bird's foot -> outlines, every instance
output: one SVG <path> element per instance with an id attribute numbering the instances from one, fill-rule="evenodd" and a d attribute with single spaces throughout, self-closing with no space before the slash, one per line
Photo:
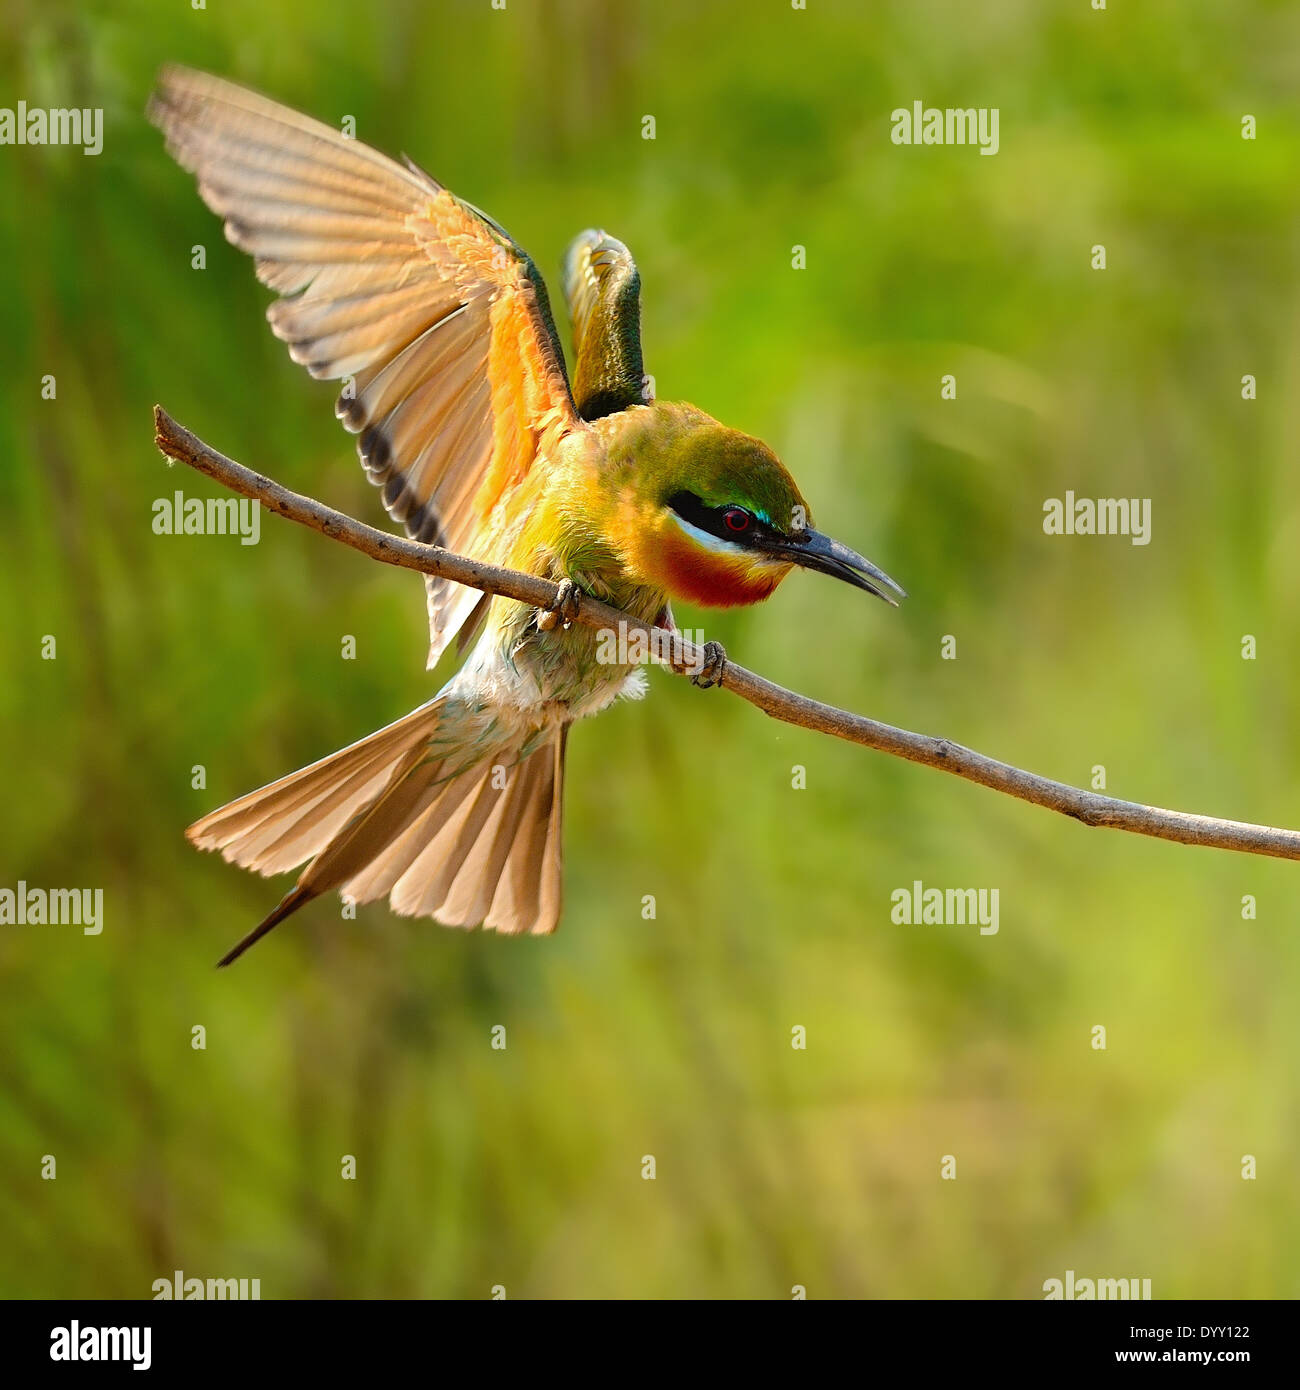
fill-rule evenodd
<path id="1" fill-rule="evenodd" d="M 579 610 L 582 592 L 576 583 L 570 579 L 566 578 L 559 581 L 556 598 L 552 606 L 539 612 L 536 626 L 543 631 L 551 631 L 562 623 L 565 629 L 569 628 L 576 619 Z"/>
<path id="2" fill-rule="evenodd" d="M 701 688 L 710 688 L 722 685 L 724 672 L 727 662 L 727 657 L 724 647 L 716 641 L 707 641 L 701 649 L 703 662 L 699 670 L 691 675 L 692 682 Z"/>

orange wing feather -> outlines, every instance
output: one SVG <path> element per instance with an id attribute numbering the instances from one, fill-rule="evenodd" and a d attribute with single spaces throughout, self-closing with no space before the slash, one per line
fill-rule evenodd
<path id="1" fill-rule="evenodd" d="M 273 330 L 314 377 L 346 381 L 337 408 L 389 513 L 415 538 L 485 560 L 500 560 L 508 539 L 511 496 L 533 467 L 553 459 L 565 434 L 586 428 L 575 410 L 540 277 L 506 233 L 414 166 L 404 166 L 340 132 L 230 83 L 186 69 L 167 68 L 149 111 L 177 161 L 197 176 L 201 197 L 224 220 L 227 239 L 254 257 L 259 279 L 283 296 L 267 309 Z M 430 666 L 480 601 L 478 591 L 429 578 Z"/>

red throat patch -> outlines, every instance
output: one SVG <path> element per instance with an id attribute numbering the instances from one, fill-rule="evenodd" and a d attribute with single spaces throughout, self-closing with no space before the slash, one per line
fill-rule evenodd
<path id="1" fill-rule="evenodd" d="M 707 607 L 730 607 L 757 603 L 767 598 L 788 571 L 789 565 L 775 567 L 740 555 L 734 556 L 711 552 L 674 529 L 660 533 L 655 560 L 658 576 L 671 596 Z"/>

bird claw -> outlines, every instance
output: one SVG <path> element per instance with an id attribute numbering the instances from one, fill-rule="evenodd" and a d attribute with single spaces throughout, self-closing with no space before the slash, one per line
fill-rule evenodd
<path id="1" fill-rule="evenodd" d="M 724 647 L 716 641 L 706 641 L 702 647 L 703 663 L 699 671 L 691 675 L 692 682 L 701 688 L 713 688 L 722 684 L 724 671 L 727 663 L 727 657 Z"/>
<path id="2" fill-rule="evenodd" d="M 569 628 L 576 619 L 580 605 L 582 592 L 573 580 L 566 578 L 559 581 L 556 598 L 552 606 L 538 612 L 537 627 L 543 631 L 551 631 L 562 623 L 565 629 Z"/>

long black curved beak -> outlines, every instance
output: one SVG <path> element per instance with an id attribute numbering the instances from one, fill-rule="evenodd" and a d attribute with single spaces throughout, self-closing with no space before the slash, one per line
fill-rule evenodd
<path id="1" fill-rule="evenodd" d="M 764 544 L 764 549 L 803 568 L 831 575 L 880 598 L 893 606 L 898 606 L 898 600 L 907 596 L 905 590 L 871 561 L 839 542 L 815 530 L 807 529 L 773 543 Z"/>

